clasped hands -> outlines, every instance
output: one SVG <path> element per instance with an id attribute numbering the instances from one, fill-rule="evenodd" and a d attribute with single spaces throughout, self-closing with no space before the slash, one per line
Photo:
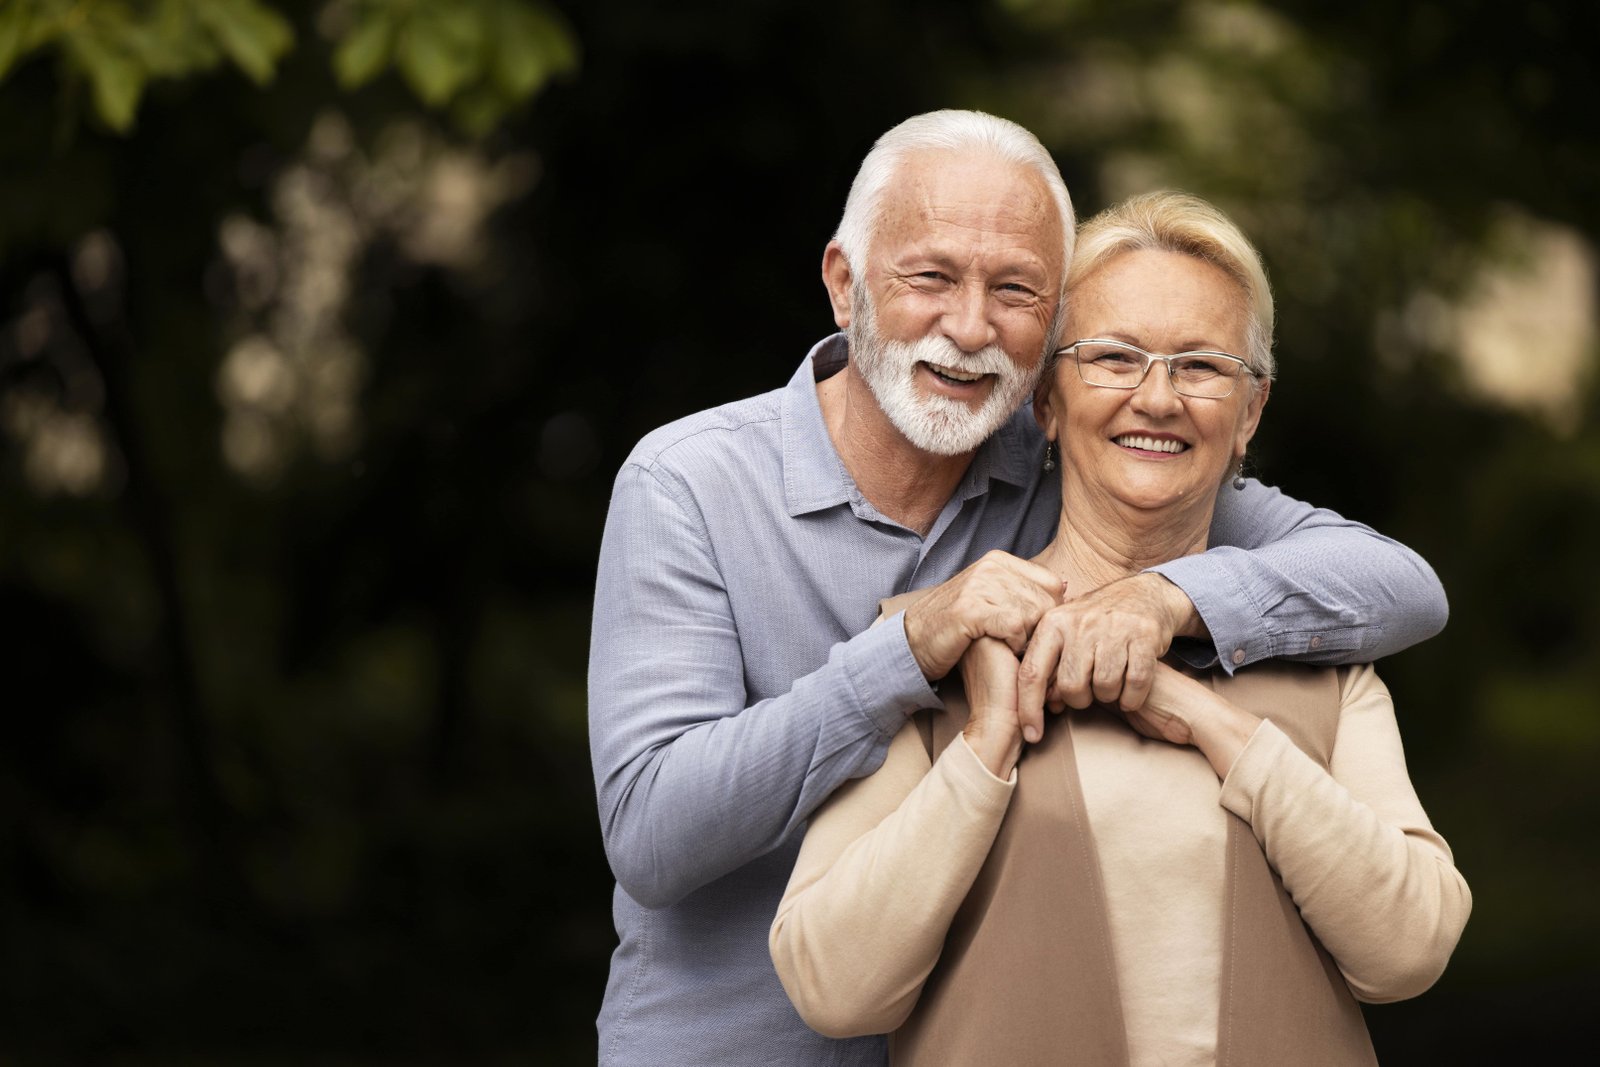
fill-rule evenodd
<path id="1" fill-rule="evenodd" d="M 1120 707 L 1140 733 L 1179 743 L 1191 743 L 1186 724 L 1161 702 L 1146 704 L 1159 678 L 1176 672 L 1159 662 L 1176 636 L 1204 636 L 1203 626 L 1188 596 L 1164 577 L 1149 571 L 1113 582 L 1081 596 L 1073 596 L 1060 577 L 1043 566 L 994 550 L 907 608 L 904 628 L 913 655 L 929 680 L 943 678 L 960 663 L 971 711 L 964 733 L 969 745 L 990 770 L 1004 777 L 1019 758 L 1022 744 L 1042 738 L 1045 709 L 1085 708 L 1094 702 Z"/>

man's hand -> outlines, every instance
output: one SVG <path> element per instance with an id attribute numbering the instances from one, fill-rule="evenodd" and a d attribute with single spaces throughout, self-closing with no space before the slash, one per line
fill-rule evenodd
<path id="1" fill-rule="evenodd" d="M 1120 580 L 1049 610 L 1038 623 L 1019 670 L 1019 708 L 1087 708 L 1093 701 L 1119 705 L 1125 712 L 1139 708 L 1148 696 L 1158 660 L 1166 653 L 1174 636 L 1199 636 L 1203 631 L 1196 610 L 1182 590 L 1158 574 L 1146 572 Z"/>
<path id="2" fill-rule="evenodd" d="M 991 551 L 906 609 L 905 628 L 908 645 L 925 677 L 936 681 L 949 673 L 974 640 L 983 636 L 996 637 L 1020 656 L 1042 614 L 1061 603 L 1065 585 L 1058 575 L 1039 565 L 999 551 Z"/>

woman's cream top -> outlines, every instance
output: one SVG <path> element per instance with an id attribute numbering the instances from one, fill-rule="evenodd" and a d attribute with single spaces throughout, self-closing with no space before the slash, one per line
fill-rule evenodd
<path id="1" fill-rule="evenodd" d="M 1224 843 L 1229 812 L 1247 822 L 1307 923 L 1336 962 L 1358 1000 L 1384 1002 L 1418 995 L 1441 974 L 1470 912 L 1470 894 L 1444 840 L 1433 830 L 1411 784 L 1389 693 L 1370 666 L 1341 669 L 1338 738 L 1326 771 L 1269 721 L 1262 722 L 1222 783 L 1197 749 L 1143 738 L 1111 711 L 1073 711 L 1047 722 L 1046 729 L 1071 729 L 1090 830 L 1098 852 L 1132 1064 L 1209 1064 L 1215 1059 L 1224 893 Z M 1027 760 L 1005 782 L 992 776 L 959 737 L 932 763 L 915 725 L 899 732 L 879 772 L 843 786 L 815 815 L 771 931 L 770 948 L 783 985 L 809 1025 L 834 1037 L 892 1031 L 908 1016 L 940 952 L 946 931 L 988 852 Z"/>

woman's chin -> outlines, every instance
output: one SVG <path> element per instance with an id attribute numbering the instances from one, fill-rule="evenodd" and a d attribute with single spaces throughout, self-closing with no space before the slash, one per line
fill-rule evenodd
<path id="1" fill-rule="evenodd" d="M 1185 481 L 1181 484 L 1171 480 L 1148 480 L 1140 479 L 1111 488 L 1111 495 L 1124 505 L 1140 511 L 1159 512 L 1200 503 L 1209 503 L 1215 498 L 1216 486 L 1202 487 Z"/>

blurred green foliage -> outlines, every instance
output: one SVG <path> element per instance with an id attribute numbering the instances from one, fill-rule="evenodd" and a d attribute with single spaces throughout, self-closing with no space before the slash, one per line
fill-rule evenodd
<path id="1" fill-rule="evenodd" d="M 1426 997 L 1369 1011 L 1384 1063 L 1555 1059 L 1595 998 L 1595 826 L 1600 677 L 1600 444 L 1594 334 L 1600 150 L 1587 55 L 1598 17 L 1588 5 L 1035 0 L 918 3 L 350 0 L 0 0 L 0 617 L 8 668 L 0 719 L 1 1061 L 24 1063 L 593 1063 L 593 1026 L 613 933 L 585 742 L 584 665 L 593 566 L 611 475 L 637 437 L 671 417 L 781 384 L 809 345 L 832 328 L 816 270 L 856 166 L 878 132 L 937 106 L 984 107 L 1035 129 L 1059 160 L 1082 215 L 1156 184 L 1189 188 L 1233 211 L 1262 248 L 1278 294 L 1280 373 L 1252 462 L 1263 479 L 1406 540 L 1437 568 L 1453 601 L 1446 633 L 1385 663 L 1421 796 L 1475 890 L 1476 911 L 1450 972 Z"/>
<path id="2" fill-rule="evenodd" d="M 160 79 L 184 79 L 230 63 L 259 85 L 270 83 L 295 40 L 294 27 L 279 6 L 263 0 L 7 0 L 0 8 L 0 78 L 35 52 L 55 53 L 69 93 L 87 82 L 93 115 L 116 133 L 129 133 L 148 83 Z M 449 108 L 468 134 L 485 135 L 554 76 L 570 73 L 577 65 L 576 44 L 567 26 L 550 8 L 527 0 L 330 0 L 318 14 L 318 27 L 334 44 L 331 61 L 342 89 L 357 89 L 390 68 L 396 69 L 425 105 Z"/>
<path id="3" fill-rule="evenodd" d="M 294 40 L 290 25 L 278 12 L 256 0 L 152 0 L 143 4 L 124 0 L 10 0 L 0 11 L 0 77 L 35 51 L 55 52 L 68 84 L 88 83 L 94 113 L 109 127 L 122 133 L 130 129 L 147 82 L 161 78 L 183 78 L 230 62 L 259 85 L 271 80 L 278 62 Z"/>

